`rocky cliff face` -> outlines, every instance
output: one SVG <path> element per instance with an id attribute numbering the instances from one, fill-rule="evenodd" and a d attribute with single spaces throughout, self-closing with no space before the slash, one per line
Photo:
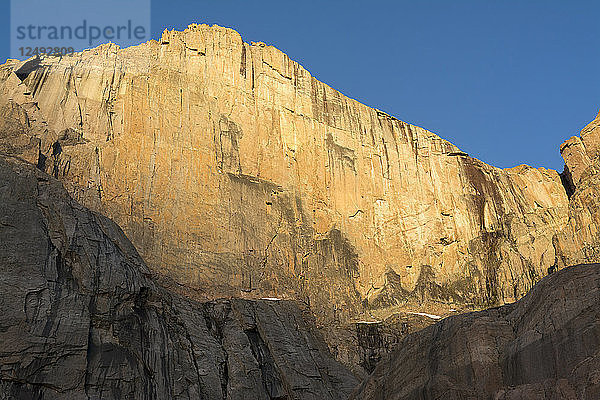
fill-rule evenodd
<path id="1" fill-rule="evenodd" d="M 83 397 L 212 398 L 346 398 L 359 377 L 384 360 L 356 395 L 368 398 L 427 398 L 444 393 L 467 399 L 480 392 L 503 399 L 542 397 L 551 393 L 590 399 L 597 395 L 597 321 L 598 280 L 593 266 L 567 269 L 546 280 L 518 304 L 448 319 L 403 341 L 403 337 L 440 319 L 469 309 L 515 301 L 545 275 L 576 263 L 600 261 L 599 226 L 600 117 L 560 148 L 567 165 L 563 173 L 524 166 L 500 170 L 471 157 L 437 136 L 348 98 L 319 81 L 280 51 L 262 43 L 245 44 L 235 30 L 194 24 L 183 32 L 165 32 L 160 40 L 125 49 L 109 44 L 69 56 L 11 60 L 0 67 L 0 154 L 0 194 L 0 289 L 11 295 L 0 298 L 0 397 L 33 398 Z M 133 242 L 133 246 L 114 223 L 99 214 L 114 218 Z M 353 375 L 330 356 L 328 350 L 352 369 Z M 76 202 L 71 200 L 55 179 L 59 179 Z M 393 358 L 384 355 L 400 343 Z"/>
<path id="2" fill-rule="evenodd" d="M 569 221 L 567 227 L 556 237 L 556 246 L 559 250 L 558 266 L 563 266 L 592 261 L 596 262 L 600 260 L 600 112 L 597 117 L 582 130 L 580 137 L 572 137 L 560 146 L 560 150 L 566 164 L 563 175 L 569 189 L 570 200 L 569 205 Z"/>
<path id="3" fill-rule="evenodd" d="M 314 332 L 313 325 L 293 302 L 270 300 L 222 300 L 199 302 L 168 292 L 158 285 L 132 245 L 112 221 L 88 210 L 71 200 L 59 182 L 29 164 L 0 156 L 0 347 L 0 398 L 5 399 L 266 399 L 346 399 L 359 381 L 329 355 L 325 344 Z"/>
<path id="4" fill-rule="evenodd" d="M 545 278 L 526 296 L 516 303 L 489 310 L 452 317 L 407 337 L 387 359 L 378 365 L 373 374 L 355 392 L 351 399 L 491 399 L 502 400 L 533 399 L 600 399 L 600 264 L 587 264 L 564 269 Z"/>
<path id="5" fill-rule="evenodd" d="M 313 78 L 305 69 L 278 50 L 263 43 L 246 44 L 232 29 L 192 25 L 183 32 L 165 31 L 161 40 L 126 49 L 106 45 L 67 57 L 34 59 L 24 63 L 10 61 L 0 68 L 1 149 L 18 154 L 63 181 L 71 194 L 81 203 L 116 220 L 153 270 L 164 274 L 210 298 L 219 295 L 255 297 L 274 296 L 300 299 L 310 306 L 321 321 L 349 321 L 371 310 L 430 300 L 479 306 L 516 300 L 556 264 L 555 236 L 568 224 L 568 200 L 558 172 L 522 166 L 502 170 L 480 162 L 434 134 L 354 101 Z"/>

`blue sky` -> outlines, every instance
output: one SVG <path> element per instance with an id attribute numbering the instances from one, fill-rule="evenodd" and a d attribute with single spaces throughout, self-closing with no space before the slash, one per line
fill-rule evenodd
<path id="1" fill-rule="evenodd" d="M 600 31 L 598 27 L 599 1 L 512 1 L 458 0 L 402 1 L 264 1 L 208 0 L 202 1 L 152 0 L 152 36 L 157 39 L 164 28 L 183 28 L 190 23 L 213 23 L 234 28 L 241 33 L 245 41 L 263 41 L 279 48 L 306 67 L 313 75 L 350 97 L 383 110 L 407 122 L 424 127 L 451 141 L 469 154 L 498 167 L 510 167 L 523 163 L 562 170 L 563 164 L 557 146 L 592 120 L 600 108 Z M 8 57 L 9 17 L 7 0 L 0 0 L 0 60 Z"/>

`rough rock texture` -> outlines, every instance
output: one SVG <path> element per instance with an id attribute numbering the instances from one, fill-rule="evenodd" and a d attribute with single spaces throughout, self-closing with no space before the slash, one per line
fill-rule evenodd
<path id="1" fill-rule="evenodd" d="M 348 321 L 369 309 L 390 307 L 411 300 L 421 302 L 427 299 L 479 306 L 513 301 L 532 287 L 557 261 L 552 239 L 567 223 L 567 197 L 557 172 L 523 166 L 502 170 L 480 162 L 434 134 L 354 101 L 313 78 L 305 69 L 278 50 L 263 43 L 245 44 L 237 32 L 217 26 L 193 25 L 183 32 L 165 31 L 160 40 L 125 49 L 110 44 L 62 58 L 32 59 L 23 63 L 10 61 L 0 68 L 0 104 L 3 108 L 0 143 L 14 143 L 19 130 L 23 133 L 14 152 L 28 159 L 39 149 L 38 166 L 64 181 L 70 193 L 83 204 L 116 220 L 153 270 L 204 293 L 209 298 L 219 294 L 288 297 L 302 300 L 312 308 L 320 321 Z"/>
<path id="2" fill-rule="evenodd" d="M 351 399 L 493 399 L 497 400 L 538 399 L 600 399 L 600 264 L 586 264 L 563 269 L 543 279 L 522 299 L 516 303 L 480 312 L 465 314 L 449 318 L 407 337 L 357 390 Z"/>
<path id="3" fill-rule="evenodd" d="M 569 214 L 569 220 L 566 228 L 556 237 L 556 246 L 558 250 L 557 267 L 587 262 L 600 262 L 600 114 L 581 131 L 581 138 L 573 137 L 561 145 L 560 150 L 566 164 L 563 178 L 570 189 Z"/>
<path id="4" fill-rule="evenodd" d="M 24 162 L 0 157 L 0 321 L 0 399 L 263 399 L 345 399 L 359 381 L 330 356 L 324 342 L 316 336 L 300 310 L 293 302 L 268 300 L 218 300 L 202 303 L 169 293 L 155 283 L 148 268 L 119 228 L 109 219 L 89 211 L 71 199 L 58 181 Z"/>

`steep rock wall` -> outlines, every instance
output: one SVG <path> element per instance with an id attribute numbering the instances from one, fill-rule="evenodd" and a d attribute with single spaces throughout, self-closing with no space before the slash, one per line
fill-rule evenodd
<path id="1" fill-rule="evenodd" d="M 245 44 L 237 32 L 217 26 L 193 25 L 182 32 L 165 31 L 161 39 L 123 50 L 112 44 L 61 58 L 47 57 L 22 63 L 10 61 L 0 68 L 0 98 L 4 125 L 22 127 L 2 130 L 3 143 L 20 143 L 6 150 L 23 156 L 63 181 L 76 200 L 113 218 L 124 230 L 151 268 L 207 295 L 296 297 L 310 305 L 320 320 L 346 320 L 362 313 L 366 307 L 388 307 L 410 299 L 428 299 L 481 305 L 514 301 L 556 264 L 553 238 L 567 223 L 567 196 L 556 171 L 521 166 L 502 170 L 470 157 L 440 137 L 348 98 L 312 77 L 305 69 L 278 50 L 263 43 Z"/>
<path id="2" fill-rule="evenodd" d="M 563 173 L 564 179 L 570 189 L 569 214 L 569 220 L 567 226 L 556 238 L 557 258 L 557 266 L 562 267 L 578 263 L 591 262 L 600 262 L 600 114 L 582 130 L 580 137 L 572 137 L 561 145 L 560 149 L 566 165 Z"/>
<path id="3" fill-rule="evenodd" d="M 0 156 L 0 342 L 0 399 L 264 399 L 346 399 L 359 380 L 331 357 L 324 342 L 316 332 L 312 318 L 307 319 L 294 302 L 270 300 L 221 300 L 199 302 L 166 291 L 159 285 L 134 248 L 114 222 L 83 207 L 70 198 L 59 182 L 28 164 Z"/>

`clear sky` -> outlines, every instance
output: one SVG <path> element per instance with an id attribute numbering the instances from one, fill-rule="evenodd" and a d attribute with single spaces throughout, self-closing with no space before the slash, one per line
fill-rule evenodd
<path id="1" fill-rule="evenodd" d="M 563 164 L 557 146 L 592 120 L 600 108 L 600 1 L 514 0 L 436 0 L 354 1 L 324 0 L 320 1 L 152 0 L 152 38 L 158 38 L 165 27 L 183 29 L 189 23 L 215 23 L 237 29 L 246 41 L 262 41 L 278 47 L 309 70 L 314 76 L 350 97 L 383 110 L 402 120 L 428 129 L 449 140 L 471 155 L 495 166 L 509 167 L 524 163 L 562 170 Z M 8 57 L 9 14 L 7 0 L 0 0 L 0 60 Z"/>

